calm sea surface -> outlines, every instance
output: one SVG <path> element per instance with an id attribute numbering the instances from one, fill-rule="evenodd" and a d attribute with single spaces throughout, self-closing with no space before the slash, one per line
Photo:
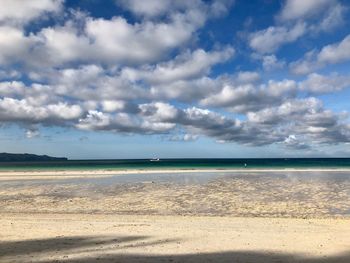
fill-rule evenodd
<path id="1" fill-rule="evenodd" d="M 96 160 L 73 160 L 56 162 L 52 161 L 48 162 L 12 162 L 10 163 L 0 162 L 0 170 L 60 170 L 79 170 L 102 169 L 113 169 L 117 170 L 126 169 L 208 169 L 212 168 L 215 169 L 258 168 L 258 169 L 285 168 L 350 168 L 350 158 L 282 158 L 260 159 L 254 159 L 161 159 L 158 161 L 152 161 L 149 159 L 140 159 Z"/>

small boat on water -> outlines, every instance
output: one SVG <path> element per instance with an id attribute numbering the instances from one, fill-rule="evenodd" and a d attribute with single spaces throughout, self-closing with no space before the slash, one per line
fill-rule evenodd
<path id="1" fill-rule="evenodd" d="M 160 159 L 158 158 L 153 158 L 149 160 L 152 162 L 160 161 Z"/>

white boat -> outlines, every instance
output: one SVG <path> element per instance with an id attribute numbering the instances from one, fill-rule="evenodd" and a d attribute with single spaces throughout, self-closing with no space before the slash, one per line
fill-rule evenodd
<path id="1" fill-rule="evenodd" d="M 158 158 L 154 158 L 150 159 L 151 162 L 160 161 L 160 159 Z"/>

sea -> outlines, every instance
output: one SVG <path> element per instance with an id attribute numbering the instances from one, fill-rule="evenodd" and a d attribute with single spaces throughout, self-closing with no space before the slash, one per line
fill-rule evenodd
<path id="1" fill-rule="evenodd" d="M 92 169 L 122 170 L 143 169 L 141 170 L 174 169 L 260 169 L 282 169 L 286 168 L 307 169 L 343 169 L 350 168 L 350 158 L 248 158 L 244 159 L 236 158 L 194 158 L 192 159 L 123 159 L 89 160 L 48 161 L 44 162 L 0 162 L 0 170 L 94 170 Z"/>

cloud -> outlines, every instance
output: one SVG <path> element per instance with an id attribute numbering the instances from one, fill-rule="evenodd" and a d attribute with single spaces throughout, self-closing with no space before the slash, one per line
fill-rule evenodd
<path id="1" fill-rule="evenodd" d="M 2 0 L 0 3 L 0 23 L 22 24 L 28 22 L 41 16 L 46 13 L 61 11 L 63 0 L 32 0 L 28 1 L 16 0 Z"/>
<path id="2" fill-rule="evenodd" d="M 306 53 L 302 59 L 293 62 L 289 65 L 292 72 L 296 74 L 306 74 L 311 72 L 322 68 L 330 64 L 335 64 L 343 62 L 350 60 L 350 35 L 347 35 L 344 39 L 339 42 L 324 46 L 319 52 L 315 50 L 310 51 Z"/>
<path id="3" fill-rule="evenodd" d="M 247 115 L 248 120 L 251 122 L 256 123 L 273 125 L 285 122 L 290 122 L 294 119 L 298 119 L 299 117 L 303 118 L 307 113 L 311 114 L 315 112 L 320 112 L 322 108 L 322 103 L 315 98 L 309 98 L 305 99 L 294 100 L 296 99 L 286 101 L 280 105 L 273 107 L 266 107 L 260 111 L 250 112 Z"/>
<path id="4" fill-rule="evenodd" d="M 34 43 L 30 37 L 26 37 L 21 29 L 9 26 L 0 26 L 0 64 L 7 64 L 19 62 L 27 56 L 29 49 Z"/>
<path id="5" fill-rule="evenodd" d="M 317 56 L 317 60 L 322 63 L 338 63 L 343 61 L 350 60 L 350 34 L 343 39 L 343 40 L 338 43 L 328 45 L 322 48 L 322 49 Z"/>
<path id="6" fill-rule="evenodd" d="M 124 17 L 114 17 L 109 20 L 101 18 L 97 18 L 85 17 L 83 29 L 82 32 L 74 21 L 69 21 L 64 25 L 44 28 L 37 33 L 25 35 L 22 29 L 8 26 L 0 26 L 0 63 L 13 64 L 20 62 L 31 67 L 49 67 L 58 66 L 75 63 L 101 63 L 106 65 L 115 64 L 128 64 L 132 65 L 155 62 L 165 57 L 172 50 L 181 46 L 190 40 L 194 32 L 205 23 L 206 16 L 198 10 L 194 10 L 189 14 L 185 14 L 179 13 L 172 16 L 169 22 L 158 22 L 144 21 L 140 23 L 130 24 Z"/>
<path id="7" fill-rule="evenodd" d="M 283 6 L 281 11 L 276 17 L 276 25 L 268 27 L 268 28 L 255 32 L 249 34 L 249 44 L 251 48 L 261 54 L 273 53 L 279 50 L 280 47 L 286 44 L 294 42 L 307 34 L 313 36 L 317 35 L 321 32 L 329 32 L 342 25 L 345 21 L 344 16 L 347 10 L 347 8 L 336 0 L 312 0 L 308 1 L 296 0 L 287 0 Z"/>
<path id="8" fill-rule="evenodd" d="M 282 45 L 293 42 L 299 38 L 306 33 L 306 23 L 296 23 L 293 27 L 289 28 L 285 26 L 271 26 L 266 29 L 251 33 L 249 39 L 249 43 L 250 47 L 258 52 L 263 54 L 267 53 L 271 53 L 277 51 Z"/>
<path id="9" fill-rule="evenodd" d="M 172 141 L 174 141 L 179 142 L 177 141 L 188 142 L 195 141 L 197 140 L 199 136 L 198 135 L 190 134 L 185 133 L 187 134 L 175 135 L 171 136 L 169 140 Z"/>
<path id="10" fill-rule="evenodd" d="M 239 73 L 238 71 L 237 77 L 236 79 L 238 83 L 254 83 L 259 81 L 260 79 L 261 78 L 259 73 L 258 72 L 248 71 L 240 71 Z"/>
<path id="11" fill-rule="evenodd" d="M 278 106 L 264 109 L 260 111 L 247 114 L 248 122 L 251 122 L 263 127 L 268 128 L 274 127 L 274 131 L 279 131 L 280 134 L 286 137 L 292 134 L 305 138 L 306 144 L 310 145 L 325 144 L 331 144 L 344 143 L 350 141 L 350 126 L 344 122 L 346 117 L 342 114 L 336 114 L 329 110 L 324 109 L 321 101 L 315 98 L 310 97 L 305 99 L 295 99 L 289 100 Z"/>
<path id="12" fill-rule="evenodd" d="M 40 137 L 40 132 L 38 130 L 34 129 L 28 129 L 27 131 L 26 129 L 25 135 L 27 139 L 30 139 Z"/>
<path id="13" fill-rule="evenodd" d="M 345 23 L 345 14 L 347 11 L 349 9 L 340 4 L 336 4 L 331 6 L 330 10 L 327 11 L 325 16 L 324 17 L 318 25 L 313 26 L 312 30 L 319 31 L 324 31 L 328 32 Z"/>
<path id="14" fill-rule="evenodd" d="M 60 70 L 37 72 L 30 73 L 31 78 L 38 81 L 47 81 L 53 88 L 55 93 L 60 96 L 66 95 L 77 100 L 103 101 L 103 107 L 109 111 L 114 107 L 121 108 L 120 101 L 134 99 L 177 99 L 183 101 L 196 100 L 204 96 L 217 88 L 219 84 L 214 80 L 206 76 L 214 65 L 218 63 L 222 63 L 227 60 L 233 55 L 234 51 L 231 47 L 227 47 L 219 51 L 213 51 L 207 52 L 201 49 L 194 50 L 193 52 L 185 52 L 168 61 L 152 65 L 146 65 L 139 68 L 125 67 L 120 70 L 107 70 L 100 66 L 94 65 L 85 65 L 78 68 L 68 68 Z M 111 101 L 119 101 L 115 103 Z"/>
<path id="15" fill-rule="evenodd" d="M 130 81 L 119 74 L 118 72 L 106 70 L 100 66 L 94 65 L 84 65 L 77 68 L 66 68 L 61 70 L 57 70 L 31 74 L 32 77 L 40 81 L 47 81 L 49 85 L 53 88 L 55 93 L 60 96 L 67 96 L 75 100 L 88 101 L 106 101 L 121 100 L 140 99 L 148 97 L 147 90 L 140 87 L 136 84 L 131 83 Z"/>
<path id="16" fill-rule="evenodd" d="M 333 5 L 337 1 L 331 0 L 310 0 L 306 1 L 300 0 L 287 0 L 284 5 L 278 17 L 280 19 L 283 21 L 295 20 L 300 19 L 304 19 L 309 17 L 314 16 L 325 10 L 328 7 Z"/>
<path id="17" fill-rule="evenodd" d="M 309 149 L 311 147 L 304 142 L 302 142 L 294 135 L 289 135 L 283 142 L 286 147 L 299 150 Z"/>
<path id="18" fill-rule="evenodd" d="M 262 65 L 265 71 L 270 71 L 283 68 L 285 66 L 286 62 L 282 60 L 278 60 L 275 55 L 267 55 L 262 57 Z"/>
<path id="19" fill-rule="evenodd" d="M 25 92 L 25 87 L 24 83 L 17 81 L 7 81 L 5 82 L 0 82 L 0 96 L 4 96 L 3 97 L 7 96 L 11 96 L 15 95 L 22 94 Z"/>
<path id="20" fill-rule="evenodd" d="M 162 23 L 144 22 L 140 24 L 130 25 L 124 18 L 116 17 L 111 20 L 99 19 L 91 19 L 87 21 L 86 28 L 87 34 L 93 43 L 92 47 L 99 51 L 99 56 L 106 60 L 128 63 L 138 63 L 153 62 L 163 57 L 168 51 L 181 45 L 188 41 L 196 29 L 204 23 L 205 17 L 198 10 L 193 16 L 187 16 L 183 14 L 179 14 L 173 17 L 170 23 Z"/>
<path id="21" fill-rule="evenodd" d="M 301 90 L 316 94 L 319 93 L 327 93 L 340 91 L 344 89 L 345 88 L 350 87 L 350 76 L 346 76 L 337 74 L 326 75 L 322 75 L 315 73 L 311 73 L 313 74 L 308 75 L 307 79 L 303 81 L 299 84 Z"/>
<path id="22" fill-rule="evenodd" d="M 272 26 L 249 34 L 249 46 L 257 52 L 246 57 L 240 45 L 224 44 L 208 38 L 202 29 L 207 21 L 225 15 L 234 1 L 158 1 L 116 1 L 127 13 L 118 12 L 110 17 L 97 17 L 84 11 L 68 10 L 62 1 L 44 0 L 38 6 L 36 1 L 25 1 L 23 8 L 28 10 L 28 14 L 23 12 L 18 0 L 10 3 L 18 6 L 18 14 L 9 8 L 5 15 L 0 10 L 0 125 L 14 123 L 24 127 L 28 138 L 39 136 L 37 126 L 59 126 L 91 131 L 105 131 L 124 134 L 159 134 L 171 140 L 192 141 L 200 137 L 209 137 L 218 142 L 233 142 L 246 145 L 257 146 L 275 144 L 295 149 L 307 149 L 319 144 L 349 143 L 350 131 L 347 112 L 335 112 L 325 109 L 320 99 L 311 97 L 319 94 L 340 91 L 348 87 L 350 83 L 348 75 L 311 73 L 300 81 L 285 78 L 284 71 L 280 69 L 278 77 L 273 71 L 284 67 L 286 58 L 272 54 L 285 44 L 294 42 L 311 32 L 315 34 L 338 25 L 344 13 L 344 7 L 337 2 L 330 6 L 322 1 L 322 6 L 315 6 L 313 0 L 307 3 L 287 1 Z M 348 36 L 341 41 L 310 52 L 302 59 L 288 66 L 298 68 L 297 72 L 305 72 L 348 60 L 349 41 Z M 63 16 L 56 20 L 55 15 L 61 11 Z M 246 58 L 255 59 L 254 63 L 246 62 Z M 53 19 L 43 21 L 46 16 Z M 265 73 L 261 73 L 260 63 Z M 258 68 L 253 67 L 258 62 Z"/>
<path id="23" fill-rule="evenodd" d="M 223 107 L 231 111 L 245 113 L 245 112 L 254 111 L 264 108 L 269 105 L 274 105 L 280 103 L 285 99 L 290 97 L 294 97 L 297 91 L 297 85 L 295 81 L 289 80 L 285 80 L 278 82 L 270 80 L 267 85 L 261 85 L 259 88 L 252 84 L 236 85 L 228 84 L 224 84 L 223 88 L 217 93 L 206 97 L 205 99 L 201 100 L 201 104 L 205 106 L 218 107 Z"/>
<path id="24" fill-rule="evenodd" d="M 0 68 L 0 81 L 7 80 L 7 79 L 12 80 L 20 78 L 22 74 L 18 71 L 13 69 L 9 69 L 1 70 Z"/>
<path id="25" fill-rule="evenodd" d="M 139 116 L 123 113 L 109 114 L 97 111 L 89 111 L 88 115 L 84 119 L 80 119 L 78 124 L 76 126 L 77 128 L 85 130 L 92 130 L 96 131 L 101 130 L 133 134 L 137 133 L 142 134 L 156 134 L 165 133 L 169 131 L 175 127 L 175 124 L 171 123 L 163 122 L 152 122 L 146 118 L 142 118 Z"/>
<path id="26" fill-rule="evenodd" d="M 69 105 L 65 103 L 50 104 L 43 106 L 32 105 L 29 100 L 23 99 L 2 98 L 0 101 L 0 122 L 14 122 L 28 124 L 36 124 L 59 125 L 66 125 L 67 122 L 76 120 L 83 114 L 81 107 L 78 105 Z"/>
<path id="27" fill-rule="evenodd" d="M 217 16 L 226 14 L 228 10 L 234 2 L 233 0 L 215 0 L 210 3 L 206 3 L 202 1 L 198 0 L 194 0 L 190 1 L 182 0 L 173 1 L 169 0 L 150 0 L 146 1 L 132 0 L 117 0 L 116 2 L 118 5 L 131 12 L 135 15 L 150 19 L 151 18 L 158 18 L 162 16 L 168 15 L 175 12 L 183 11 L 196 10 L 194 9 L 201 10 L 208 13 L 208 15 L 216 17 Z"/>
<path id="28" fill-rule="evenodd" d="M 215 93 L 221 86 L 221 81 L 217 79 L 213 79 L 209 77 L 204 76 L 196 79 L 188 80 L 178 80 L 174 82 L 166 84 L 162 84 L 150 87 L 150 94 L 153 98 L 158 99 L 169 99 L 167 100 L 175 99 L 179 101 L 188 103 L 192 102 L 196 103 L 199 100 L 204 98 L 210 94 Z"/>
<path id="29" fill-rule="evenodd" d="M 147 1 L 129 0 L 120 0 L 115 2 L 118 4 L 129 11 L 130 11 L 137 15 L 139 15 L 149 17 L 153 17 L 163 15 L 169 11 L 172 4 L 173 3 L 169 0 L 151 0 Z M 174 8 L 185 8 L 186 6 L 185 7 L 186 2 L 184 1 L 180 1 L 179 3 L 175 3 Z"/>
<path id="30" fill-rule="evenodd" d="M 182 80 L 193 79 L 208 74 L 212 66 L 216 64 L 225 62 L 234 55 L 234 49 L 231 47 L 226 47 L 219 51 L 206 52 L 202 49 L 198 49 L 192 52 L 188 51 L 177 56 L 170 61 L 158 64 L 152 67 L 148 66 L 143 69 L 139 69 L 127 68 L 122 71 L 124 75 L 134 81 L 142 80 L 154 85 L 161 84 L 165 84 Z"/>
<path id="31" fill-rule="evenodd" d="M 309 21 L 309 27 L 308 29 L 312 34 L 317 33 L 322 31 L 327 32 L 343 24 L 344 22 L 344 15 L 347 9 L 347 8 L 336 0 L 311 0 L 307 1 L 297 0 L 287 0 L 284 5 L 281 11 L 277 16 L 277 20 L 284 23 L 288 23 L 298 21 Z"/>

